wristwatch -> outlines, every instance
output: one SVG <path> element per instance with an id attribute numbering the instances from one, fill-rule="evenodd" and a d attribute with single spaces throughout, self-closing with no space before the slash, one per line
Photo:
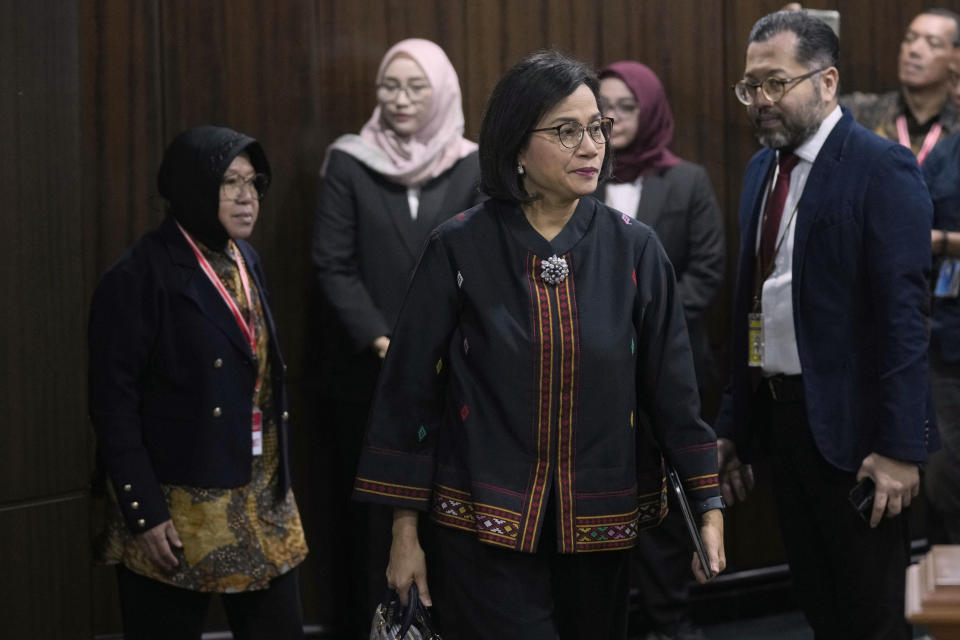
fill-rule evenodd
<path id="1" fill-rule="evenodd" d="M 700 515 L 710 510 L 717 509 L 723 510 L 726 506 L 722 496 L 714 496 L 692 505 L 694 511 Z"/>

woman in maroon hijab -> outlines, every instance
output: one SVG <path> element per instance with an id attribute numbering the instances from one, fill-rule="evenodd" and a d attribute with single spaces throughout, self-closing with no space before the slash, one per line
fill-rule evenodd
<path id="1" fill-rule="evenodd" d="M 699 327 L 701 315 L 715 298 L 722 283 L 725 260 L 725 245 L 722 216 L 707 175 L 702 167 L 682 160 L 671 152 L 668 147 L 673 138 L 674 120 L 661 82 L 649 68 L 637 62 L 621 60 L 601 69 L 601 111 L 615 119 L 610 142 L 615 152 L 613 178 L 594 194 L 608 205 L 652 227 L 664 246 L 676 272 L 693 347 L 698 379 L 701 388 L 710 383 L 708 350 L 705 338 Z"/>
<path id="2" fill-rule="evenodd" d="M 722 283 L 725 260 L 725 243 L 722 216 L 705 170 L 674 155 L 669 148 L 674 132 L 674 119 L 661 81 L 647 66 L 633 61 L 619 61 L 601 69 L 600 106 L 603 115 L 615 118 L 610 142 L 615 152 L 613 178 L 598 189 L 595 196 L 610 206 L 652 227 L 659 237 L 675 270 L 686 317 L 700 390 L 715 384 L 709 347 L 701 325 L 701 315 L 715 298 Z M 678 509 L 672 506 L 669 515 L 662 525 L 644 536 L 634 551 L 632 581 L 641 589 L 643 610 L 649 639 L 670 638 L 703 638 L 687 623 L 684 607 L 689 592 L 690 572 L 685 561 L 688 555 L 685 528 Z"/>

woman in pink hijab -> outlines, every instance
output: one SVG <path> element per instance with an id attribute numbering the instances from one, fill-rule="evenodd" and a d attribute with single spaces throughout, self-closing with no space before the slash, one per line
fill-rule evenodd
<path id="1" fill-rule="evenodd" d="M 336 436 L 336 483 L 331 489 L 340 541 L 334 575 L 356 576 L 365 582 L 337 590 L 350 601 L 335 604 L 335 610 L 343 612 L 350 632 L 368 632 L 373 606 L 387 588 L 383 573 L 390 545 L 390 525 L 371 521 L 385 511 L 348 503 L 372 393 L 409 278 L 429 232 L 440 223 L 480 202 L 477 145 L 463 137 L 464 121 L 458 76 L 445 53 L 437 44 L 423 39 L 406 39 L 389 48 L 379 67 L 371 97 L 377 98 L 373 114 L 358 135 L 343 135 L 328 147 L 321 172 L 323 179 L 316 212 L 312 257 L 323 303 L 322 322 L 310 332 L 318 338 L 320 407 L 328 432 Z"/>
<path id="2" fill-rule="evenodd" d="M 674 120 L 660 79 L 645 65 L 632 61 L 619 61 L 601 69 L 600 108 L 604 115 L 615 118 L 610 142 L 615 151 L 613 179 L 600 187 L 595 195 L 606 204 L 654 228 L 674 268 L 685 313 L 701 395 L 704 388 L 715 383 L 709 347 L 700 319 L 717 294 L 724 278 L 725 246 L 722 216 L 706 172 L 701 166 L 681 160 L 668 149 L 674 134 Z M 687 619 L 684 607 L 688 595 L 691 573 L 687 565 L 686 531 L 678 509 L 672 508 L 664 523 L 641 538 L 634 550 L 631 580 L 642 591 L 641 608 L 648 638 L 699 638 Z"/>

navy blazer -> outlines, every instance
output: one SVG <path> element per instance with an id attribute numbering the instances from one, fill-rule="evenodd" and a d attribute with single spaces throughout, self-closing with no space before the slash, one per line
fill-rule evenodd
<path id="1" fill-rule="evenodd" d="M 89 327 L 89 409 L 97 436 L 98 456 L 113 484 L 128 527 L 136 534 L 170 518 L 159 484 L 230 488 L 245 485 L 251 476 L 251 416 L 257 367 L 246 339 L 213 284 L 200 269 L 195 256 L 170 216 L 155 230 L 146 234 L 103 276 L 93 296 Z M 289 486 L 288 418 L 283 363 L 258 256 L 249 244 L 238 239 L 237 244 L 261 297 L 269 339 L 274 408 L 280 447 L 280 491 L 285 494 Z"/>
<path id="2" fill-rule="evenodd" d="M 960 231 L 960 134 L 955 134 L 938 142 L 924 164 L 922 170 L 934 207 L 933 228 L 945 231 Z M 960 363 L 960 298 L 933 297 L 932 306 L 931 355 L 945 363 Z M 933 273 L 934 285 L 943 261 L 942 255 L 933 261 Z"/>
<path id="3" fill-rule="evenodd" d="M 929 303 L 927 284 L 930 262 L 931 201 L 911 150 L 877 136 L 856 123 L 845 108 L 842 117 L 828 137 L 812 167 L 800 201 L 796 221 L 792 273 L 792 301 L 798 351 L 802 369 L 809 426 L 820 453 L 833 466 L 850 472 L 858 469 L 864 457 L 873 452 L 898 460 L 921 462 L 935 443 L 928 419 L 927 359 Z M 733 438 L 745 462 L 756 457 L 755 437 L 766 425 L 758 424 L 750 410 L 754 391 L 747 365 L 747 317 L 753 295 L 756 236 L 762 199 L 775 154 L 765 148 L 753 156 L 746 170 L 739 212 L 741 245 L 733 313 L 732 376 L 715 427 L 719 435 Z"/>

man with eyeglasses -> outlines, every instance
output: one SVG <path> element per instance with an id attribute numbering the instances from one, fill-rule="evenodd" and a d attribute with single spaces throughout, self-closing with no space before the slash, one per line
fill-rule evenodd
<path id="1" fill-rule="evenodd" d="M 763 148 L 747 165 L 740 207 L 741 250 L 734 302 L 731 380 L 715 425 L 720 441 L 721 487 L 728 504 L 743 498 L 753 479 L 745 463 L 762 456 L 769 459 L 780 526 L 800 605 L 819 638 L 910 638 L 903 616 L 904 576 L 911 544 L 904 512 L 919 489 L 918 464 L 925 461 L 935 435 L 928 426 L 926 278 L 930 262 L 931 202 L 914 158 L 908 150 L 861 127 L 837 102 L 839 42 L 827 24 L 802 12 L 781 11 L 760 19 L 750 32 L 744 76 L 734 89 Z M 860 512 L 849 502 L 859 480 L 866 478 L 875 485 L 873 506 Z"/>
<path id="2" fill-rule="evenodd" d="M 947 9 L 931 8 L 917 15 L 911 22 L 901 43 L 898 58 L 898 78 L 901 89 L 880 94 L 856 92 L 840 97 L 840 103 L 850 109 L 856 121 L 882 136 L 910 147 L 922 165 L 933 146 L 941 139 L 960 130 L 956 109 L 950 98 L 951 86 L 950 66 L 960 41 L 960 16 Z"/>

